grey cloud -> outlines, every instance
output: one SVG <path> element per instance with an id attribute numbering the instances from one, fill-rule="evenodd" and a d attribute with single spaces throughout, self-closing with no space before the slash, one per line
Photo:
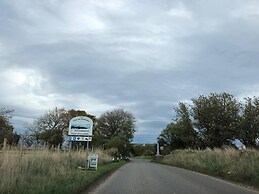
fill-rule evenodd
<path id="1" fill-rule="evenodd" d="M 120 107 L 132 111 L 136 117 L 138 130 L 133 141 L 140 142 L 155 142 L 158 134 L 174 116 L 173 108 L 180 101 L 185 101 L 203 94 L 226 91 L 238 96 L 251 91 L 259 84 L 259 79 L 257 75 L 259 71 L 258 60 L 259 35 L 258 15 L 245 13 L 252 7 L 257 5 L 256 1 L 249 2 L 245 1 L 170 1 L 165 0 L 157 2 L 153 1 L 109 1 L 107 4 L 99 1 L 80 2 L 72 1 L 66 1 L 61 5 L 56 1 L 33 1 L 19 2 L 15 5 L 7 1 L 1 1 L 0 6 L 0 17 L 3 24 L 0 28 L 0 68 L 2 72 L 21 69 L 33 70 L 41 79 L 38 87 L 28 86 L 28 82 L 15 86 L 15 82 L 11 84 L 1 84 L 0 89 L 8 93 L 2 95 L 0 105 L 4 107 L 14 107 L 18 123 L 29 118 L 34 118 L 43 113 L 41 102 L 51 101 L 46 108 L 55 103 L 67 107 L 81 107 L 85 97 L 85 108 L 91 103 L 100 103 L 107 107 Z M 29 107 L 17 102 L 8 100 L 8 96 L 17 96 L 16 99 L 25 101 L 28 95 L 34 107 Z M 73 101 L 69 98 L 74 95 L 81 99 Z M 99 114 L 100 108 L 91 114 Z M 1 81 L 9 82 L 5 76 Z M 92 108 L 98 104 L 91 104 Z"/>

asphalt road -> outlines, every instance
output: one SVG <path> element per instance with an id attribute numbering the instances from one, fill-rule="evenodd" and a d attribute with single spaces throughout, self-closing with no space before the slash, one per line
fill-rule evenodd
<path id="1" fill-rule="evenodd" d="M 143 160 L 133 160 L 133 161 L 123 166 L 110 176 L 102 183 L 89 193 L 100 194 L 125 194 L 129 193 L 136 194 L 255 194 L 255 193 L 259 194 L 259 192 L 253 191 L 215 178 L 190 171 L 170 166 L 162 165 L 153 163 Z"/>

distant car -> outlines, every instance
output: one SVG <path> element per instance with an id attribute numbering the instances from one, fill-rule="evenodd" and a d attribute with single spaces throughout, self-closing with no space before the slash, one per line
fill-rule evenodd
<path id="1" fill-rule="evenodd" d="M 130 161 L 130 157 L 127 156 L 123 158 L 125 161 Z"/>
<path id="2" fill-rule="evenodd" d="M 112 160 L 112 162 L 118 162 L 119 160 L 119 158 L 117 157 L 113 157 Z"/>

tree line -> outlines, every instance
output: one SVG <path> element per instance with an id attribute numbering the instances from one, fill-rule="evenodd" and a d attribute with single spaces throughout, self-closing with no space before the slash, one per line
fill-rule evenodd
<path id="1" fill-rule="evenodd" d="M 14 129 L 10 122 L 11 115 L 10 113 L 14 111 L 6 110 L 1 112 L 0 117 L 0 145 L 3 145 L 4 138 L 7 138 L 8 145 L 17 145 L 19 139 L 22 140 L 23 144 L 28 147 L 35 146 L 47 146 L 51 147 L 53 146 L 57 147 L 62 145 L 67 138 L 69 122 L 73 117 L 80 116 L 86 116 L 92 119 L 94 123 L 93 135 L 93 140 L 89 146 L 99 147 L 106 149 L 115 148 L 116 154 L 124 156 L 128 155 L 130 150 L 130 142 L 132 141 L 135 130 L 135 118 L 132 113 L 121 109 L 115 109 L 111 111 L 107 111 L 102 114 L 98 118 L 94 115 L 89 114 L 83 110 L 67 110 L 63 108 L 58 108 L 56 107 L 46 112 L 31 123 L 27 123 L 25 126 L 26 129 L 24 133 L 19 136 L 12 130 Z M 86 142 L 73 142 L 73 146 L 80 147 L 84 147 Z"/>
<path id="2" fill-rule="evenodd" d="M 191 99 L 190 103 L 179 102 L 177 107 L 174 109 L 175 115 L 172 122 L 167 125 L 162 131 L 158 138 L 159 143 L 166 148 L 166 153 L 173 149 L 197 148 L 201 149 L 209 147 L 210 148 L 221 148 L 225 146 L 232 146 L 237 139 L 247 147 L 251 147 L 255 148 L 258 147 L 259 127 L 259 98 L 257 97 L 250 98 L 250 97 L 245 98 L 241 101 L 238 101 L 232 94 L 226 93 L 212 93 L 207 96 L 201 95 L 197 98 Z"/>

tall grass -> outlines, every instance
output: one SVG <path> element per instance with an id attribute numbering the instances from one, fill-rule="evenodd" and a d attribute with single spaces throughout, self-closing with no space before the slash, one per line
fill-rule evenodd
<path id="1" fill-rule="evenodd" d="M 60 193 L 62 186 L 71 193 L 77 189 L 72 185 L 83 176 L 92 176 L 93 171 L 82 171 L 79 167 L 85 165 L 86 153 L 83 151 L 74 152 L 70 153 L 66 152 L 43 150 L 26 150 L 21 156 L 21 152 L 17 150 L 7 150 L 0 152 L 0 193 L 6 194 L 27 193 L 25 194 L 34 193 Z M 99 155 L 99 165 L 107 163 L 111 161 L 111 158 L 108 154 L 101 150 L 97 150 L 93 151 Z M 79 184 L 87 184 L 83 182 Z M 87 182 L 90 179 L 86 179 Z"/>
<path id="2" fill-rule="evenodd" d="M 221 177 L 230 180 L 242 183 L 253 186 L 259 188 L 259 150 L 247 150 L 241 151 L 231 148 L 227 148 L 226 149 L 222 149 L 190 150 L 179 150 L 175 151 L 169 155 L 165 156 L 160 162 L 166 164 L 181 167 L 192 170 L 215 176 Z"/>

